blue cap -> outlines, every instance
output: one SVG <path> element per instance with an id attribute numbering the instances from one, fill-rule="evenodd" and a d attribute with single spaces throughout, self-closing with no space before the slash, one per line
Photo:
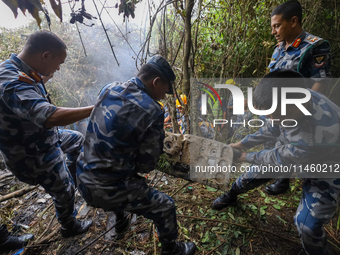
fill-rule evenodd
<path id="1" fill-rule="evenodd" d="M 169 88 L 169 92 L 168 90 L 167 94 L 173 94 L 173 89 L 172 85 L 174 82 L 176 78 L 176 77 L 170 65 L 167 61 L 166 59 L 159 55 L 156 55 L 152 57 L 147 63 L 156 69 L 164 75 L 164 77 L 168 79 L 170 83 Z"/>

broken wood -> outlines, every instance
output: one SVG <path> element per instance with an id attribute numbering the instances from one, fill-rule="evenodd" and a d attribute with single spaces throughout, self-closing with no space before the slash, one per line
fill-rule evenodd
<path id="1" fill-rule="evenodd" d="M 56 213 L 55 216 L 54 214 L 50 221 L 47 227 L 43 233 L 35 240 L 38 241 L 48 232 L 46 231 L 50 231 L 49 230 L 52 225 L 53 221 L 56 217 Z"/>
<path id="2" fill-rule="evenodd" d="M 60 226 L 57 226 L 56 230 L 55 228 L 54 231 L 44 238 L 39 241 L 40 242 L 34 243 L 37 244 L 42 244 L 49 240 L 55 235 L 59 232 L 60 228 Z"/>
<path id="3" fill-rule="evenodd" d="M 0 188 L 4 187 L 12 182 L 15 178 L 14 176 L 8 176 L 8 178 L 5 178 L 0 181 Z"/>
<path id="4" fill-rule="evenodd" d="M 28 250 L 28 249 L 38 247 L 41 245 L 42 245 L 49 240 L 55 235 L 59 232 L 60 228 L 60 226 L 57 226 L 54 230 L 54 231 L 44 238 L 39 241 L 33 242 L 32 244 L 28 244 L 30 245 L 26 247 L 25 248 L 21 254 L 19 255 L 26 255 L 26 254 Z"/>
<path id="5" fill-rule="evenodd" d="M 13 175 L 10 171 L 9 173 L 6 173 L 0 176 L 0 181 L 4 180 L 2 179 L 6 179 L 14 176 Z"/>
<path id="6" fill-rule="evenodd" d="M 3 196 L 0 196 L 0 202 L 2 202 L 13 198 L 20 197 L 29 192 L 37 188 L 40 185 L 35 185 L 37 186 L 30 186 L 22 189 Z"/>
<path id="7" fill-rule="evenodd" d="M 86 249 L 98 240 L 103 236 L 105 235 L 113 229 L 116 225 L 116 223 L 111 226 L 111 227 L 101 234 L 96 238 L 75 253 L 73 254 L 76 255 L 80 253 Z M 113 242 L 117 240 L 118 235 L 116 235 L 113 241 Z M 128 214 L 127 216 L 128 218 L 130 214 Z"/>
<path id="8" fill-rule="evenodd" d="M 182 190 L 184 188 L 193 182 L 189 181 L 180 188 L 172 194 L 169 196 L 172 197 Z"/>

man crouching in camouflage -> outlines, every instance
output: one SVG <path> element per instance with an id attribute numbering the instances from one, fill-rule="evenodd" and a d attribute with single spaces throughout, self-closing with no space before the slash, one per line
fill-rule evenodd
<path id="1" fill-rule="evenodd" d="M 153 170 L 163 149 L 164 131 L 163 127 L 164 121 L 164 114 L 160 105 L 154 100 L 160 100 L 164 98 L 166 93 L 173 94 L 172 84 L 176 77 L 167 61 L 163 57 L 156 55 L 148 63 L 142 66 L 136 77 L 124 83 L 112 83 L 103 88 L 98 98 L 91 116 L 85 137 L 84 150 L 79 156 L 77 164 L 77 175 L 79 183 L 79 189 L 86 201 L 92 206 L 115 212 L 117 221 L 116 228 L 118 239 L 123 237 L 125 231 L 129 229 L 130 223 L 123 212 L 129 212 L 144 216 L 145 218 L 152 219 L 157 228 L 159 239 L 162 245 L 162 255 L 169 254 L 175 255 L 194 254 L 195 250 L 195 244 L 191 242 L 187 243 L 175 242 L 178 236 L 175 203 L 169 196 L 146 185 L 145 178 L 141 177 L 136 173 L 147 173 Z"/>
<path id="2" fill-rule="evenodd" d="M 263 184 L 270 180 L 263 177 L 263 171 L 265 167 L 274 166 L 291 166 L 298 171 L 300 176 L 304 178 L 303 191 L 302 197 L 294 219 L 305 251 L 308 255 L 320 255 L 333 254 L 328 247 L 326 235 L 323 225 L 333 217 L 337 209 L 340 190 L 340 179 L 336 179 L 339 175 L 330 172 L 330 167 L 339 167 L 340 145 L 340 108 L 320 93 L 308 89 L 311 94 L 311 99 L 303 105 L 312 115 L 306 115 L 300 111 L 296 105 L 286 105 L 287 115 L 282 115 L 280 107 L 267 117 L 281 125 L 271 125 L 272 121 L 268 120 L 268 125 L 263 127 L 257 132 L 248 136 L 239 142 L 230 146 L 243 150 L 251 148 L 270 140 L 279 137 L 274 149 L 249 153 L 243 152 L 239 158 L 239 163 L 244 161 L 255 164 L 250 166 L 250 171 L 241 175 L 233 184 L 229 192 L 216 199 L 211 208 L 219 210 L 235 204 L 237 200 L 237 196 Z M 263 78 L 255 89 L 253 99 L 256 109 L 265 110 L 271 108 L 273 99 L 272 93 L 273 87 L 277 87 L 279 92 L 284 87 L 304 87 L 304 80 L 300 74 L 291 70 L 274 71 Z M 329 167 L 328 171 L 319 174 L 307 170 L 315 165 Z M 288 97 L 297 99 L 301 97 L 301 93 L 289 93 Z M 297 121 L 296 126 L 287 124 L 288 119 Z M 281 106 L 281 99 L 278 95 L 278 106 Z M 300 78 L 292 81 L 284 78 Z M 285 126 L 280 122 L 286 118 Z M 288 173 L 284 178 L 290 178 Z M 306 172 L 299 172 L 306 169 Z M 269 78 L 279 78 L 274 80 Z"/>
<path id="3" fill-rule="evenodd" d="M 0 64 L 0 150 L 7 168 L 21 181 L 34 185 L 39 184 L 51 195 L 54 201 L 58 221 L 62 225 L 61 232 L 64 238 L 82 233 L 88 230 L 92 223 L 91 221 L 79 221 L 75 219 L 76 212 L 74 204 L 74 185 L 72 175 L 75 177 L 76 160 L 82 147 L 84 138 L 80 133 L 66 130 L 58 130 L 55 126 L 64 126 L 85 118 L 89 116 L 94 106 L 79 108 L 64 108 L 54 106 L 51 102 L 45 88 L 42 76 L 51 77 L 64 61 L 66 57 L 66 46 L 63 41 L 54 34 L 47 31 L 40 31 L 32 34 L 28 39 L 22 52 L 18 55 L 12 54 L 11 58 Z M 9 242 L 6 238 L 0 238 L 0 249 L 20 247 L 22 243 L 13 244 L 13 241 Z M 68 158 L 66 163 L 63 157 L 65 152 Z"/>

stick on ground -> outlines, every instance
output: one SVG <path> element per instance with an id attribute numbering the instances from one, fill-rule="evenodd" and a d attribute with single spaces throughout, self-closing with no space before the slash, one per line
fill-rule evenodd
<path id="1" fill-rule="evenodd" d="M 37 185 L 35 186 L 30 186 L 16 191 L 6 195 L 0 197 L 0 202 L 2 202 L 13 198 L 20 197 L 29 192 L 37 188 L 39 186 Z"/>

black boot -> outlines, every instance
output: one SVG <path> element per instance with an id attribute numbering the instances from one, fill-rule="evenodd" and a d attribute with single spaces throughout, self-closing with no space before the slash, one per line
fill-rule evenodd
<path id="1" fill-rule="evenodd" d="M 128 231 L 130 229 L 131 219 L 132 213 L 130 217 L 127 217 L 128 214 L 123 212 L 119 214 L 116 214 L 116 224 L 115 228 L 116 232 L 117 235 L 116 240 L 120 240 L 120 239 L 124 238 L 125 235 Z"/>
<path id="2" fill-rule="evenodd" d="M 192 255 L 195 253 L 196 247 L 195 243 L 191 242 L 173 242 L 175 243 L 166 244 L 162 244 L 162 248 L 161 255 Z"/>
<path id="3" fill-rule="evenodd" d="M 289 179 L 287 178 L 278 178 L 273 184 L 269 185 L 265 188 L 267 193 L 271 195 L 276 195 L 281 194 L 285 192 L 289 189 Z"/>
<path id="4" fill-rule="evenodd" d="M 18 237 L 11 236 L 7 229 L 6 225 L 0 225 L 0 253 L 5 252 L 7 252 L 11 250 L 19 249 L 27 245 L 29 240 L 33 240 L 34 239 L 34 235 L 30 234 L 25 234 Z"/>
<path id="5" fill-rule="evenodd" d="M 231 188 L 232 189 L 228 192 L 222 195 L 216 199 L 215 200 L 212 205 L 212 209 L 219 210 L 236 204 L 237 200 L 237 196 L 238 194 Z"/>
<path id="6" fill-rule="evenodd" d="M 91 220 L 87 221 L 79 221 L 75 219 L 72 223 L 66 225 L 62 225 L 61 229 L 61 233 L 63 237 L 67 238 L 73 236 L 84 233 L 85 232 L 89 229 L 93 222 Z"/>

